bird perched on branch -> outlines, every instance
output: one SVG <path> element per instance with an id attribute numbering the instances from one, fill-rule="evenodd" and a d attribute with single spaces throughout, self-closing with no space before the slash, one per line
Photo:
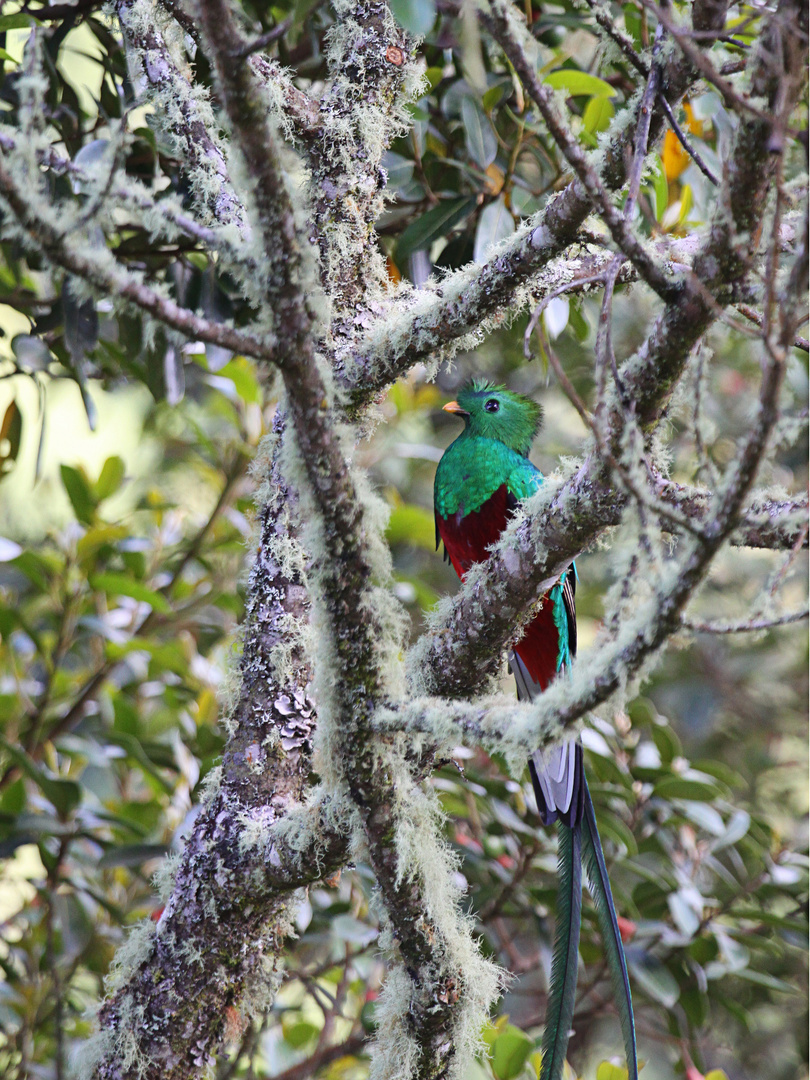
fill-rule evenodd
<path id="1" fill-rule="evenodd" d="M 584 863 L 605 945 L 622 1027 L 630 1080 L 638 1078 L 634 1020 L 626 963 L 591 797 L 585 777 L 581 742 L 575 736 L 550 751 L 538 750 L 530 756 L 529 767 L 538 807 L 544 826 L 559 822 L 559 883 L 552 973 L 543 1043 L 541 1080 L 558 1080 L 562 1076 L 575 1001 L 581 914 L 582 867 Z M 531 399 L 481 380 L 473 380 L 443 409 L 463 419 L 465 429 L 443 454 L 437 469 L 434 492 L 437 547 L 443 541 L 446 556 L 462 579 L 473 564 L 487 559 L 517 505 L 537 490 L 544 477 L 527 457 L 541 423 L 542 409 Z M 576 652 L 575 569 L 572 563 L 546 596 L 508 657 L 520 700 L 534 700 L 572 661 Z"/>

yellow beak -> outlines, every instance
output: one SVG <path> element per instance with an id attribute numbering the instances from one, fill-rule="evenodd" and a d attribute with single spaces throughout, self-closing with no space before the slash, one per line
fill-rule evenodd
<path id="1" fill-rule="evenodd" d="M 443 406 L 443 411 L 461 416 L 469 416 L 469 412 L 465 410 L 455 401 L 451 401 Z"/>

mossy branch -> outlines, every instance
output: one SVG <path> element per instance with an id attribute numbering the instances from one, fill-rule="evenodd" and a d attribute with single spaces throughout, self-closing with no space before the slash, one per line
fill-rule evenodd
<path id="1" fill-rule="evenodd" d="M 387 312 L 342 354 L 340 372 L 353 409 L 360 409 L 417 362 L 427 360 L 437 362 L 462 347 L 473 347 L 483 335 L 502 323 L 505 313 L 525 305 L 532 281 L 555 259 L 577 243 L 579 231 L 592 209 L 592 202 L 578 180 L 571 182 L 482 266 L 471 265 L 426 290 L 404 297 L 397 311 Z M 607 192 L 618 191 L 627 180 L 626 166 L 640 120 L 637 105 L 627 110 L 605 148 L 596 176 Z M 672 52 L 662 64 L 660 95 L 674 108 L 698 76 L 679 52 Z M 713 0 L 697 0 L 691 11 L 695 25 L 722 26 L 727 5 Z M 663 134 L 667 116 L 657 104 L 650 120 L 649 144 L 652 148 Z"/>
<path id="2" fill-rule="evenodd" d="M 173 148 L 180 160 L 198 207 L 211 223 L 244 225 L 244 209 L 232 186 L 225 150 L 216 137 L 212 111 L 205 97 L 181 71 L 175 58 L 178 50 L 184 48 L 179 41 L 174 51 L 169 48 L 160 28 L 162 22 L 160 6 L 150 0 L 116 0 L 115 9 L 127 48 L 127 58 L 133 73 L 133 81 L 145 100 L 155 105 L 154 121 L 169 138 Z"/>
<path id="3" fill-rule="evenodd" d="M 157 289 L 146 285 L 140 276 L 122 266 L 107 247 L 91 241 L 86 231 L 73 228 L 70 214 L 60 217 L 55 207 L 34 204 L 19 179 L 20 173 L 14 169 L 13 156 L 0 161 L 0 196 L 17 220 L 26 246 L 45 255 L 50 261 L 85 282 L 100 295 L 126 302 L 189 339 L 206 342 L 274 364 L 280 359 L 271 337 L 264 334 L 261 338 L 221 323 L 213 322 L 180 305 Z"/>
<path id="4" fill-rule="evenodd" d="M 250 576 L 239 670 L 226 723 L 230 733 L 221 764 L 177 864 L 159 922 L 138 927 L 117 966 L 113 988 L 99 1015 L 99 1032 L 88 1049 L 85 1075 L 104 1080 L 152 1077 L 164 1080 L 188 1080 L 204 1071 L 223 1039 L 226 1008 L 233 1005 L 247 1013 L 259 1011 L 272 999 L 297 888 L 335 872 L 347 859 L 346 831 L 336 827 L 334 808 L 305 807 L 316 715 L 306 691 L 311 674 L 305 650 L 309 606 L 302 574 L 303 559 L 296 554 L 298 525 L 297 498 L 280 471 L 281 424 L 277 422 L 274 447 L 259 462 L 261 508 L 256 549 Z"/>

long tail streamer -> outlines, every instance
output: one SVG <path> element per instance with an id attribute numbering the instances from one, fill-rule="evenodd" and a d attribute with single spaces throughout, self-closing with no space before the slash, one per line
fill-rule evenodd
<path id="1" fill-rule="evenodd" d="M 582 847 L 589 888 L 593 898 L 599 924 L 605 946 L 608 965 L 616 999 L 624 1041 L 629 1080 L 638 1080 L 637 1047 L 632 1000 L 624 949 L 616 917 L 614 904 L 602 847 L 597 827 L 593 803 L 586 781 L 585 785 Z"/>
<path id="2" fill-rule="evenodd" d="M 558 826 L 559 860 L 555 936 L 550 988 L 543 1042 L 540 1080 L 560 1080 L 565 1066 L 567 1046 L 573 1018 L 576 990 L 582 895 L 582 835 L 580 826 L 569 827 L 560 822 Z"/>

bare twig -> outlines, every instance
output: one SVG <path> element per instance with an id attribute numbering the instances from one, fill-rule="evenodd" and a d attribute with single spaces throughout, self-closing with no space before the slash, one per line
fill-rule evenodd
<path id="1" fill-rule="evenodd" d="M 703 161 L 697 151 L 685 135 L 677 121 L 669 104 L 663 96 L 659 96 L 661 105 L 667 115 L 671 128 L 681 144 L 700 170 L 715 187 L 720 183 L 718 179 Z"/>
<path id="2" fill-rule="evenodd" d="M 708 622 L 695 620 L 686 616 L 681 617 L 681 625 L 686 629 L 700 633 L 727 634 L 768 630 L 780 626 L 804 620 L 810 616 L 808 608 L 778 616 L 767 618 L 756 618 L 746 619 L 730 622 Z"/>
<path id="3" fill-rule="evenodd" d="M 759 327 L 763 327 L 763 315 L 754 308 L 748 304 L 738 303 L 735 308 L 750 321 Z M 798 348 L 805 352 L 810 352 L 810 341 L 804 337 L 796 335 L 792 343 L 794 347 Z"/>
<path id="4" fill-rule="evenodd" d="M 667 300 L 679 292 L 677 283 L 658 266 L 633 232 L 628 223 L 613 203 L 596 172 L 592 169 L 582 148 L 558 116 L 551 89 L 540 82 L 532 65 L 528 62 L 518 34 L 526 31 L 523 24 L 518 23 L 512 9 L 502 0 L 492 0 L 489 11 L 479 10 L 480 20 L 500 46 L 516 71 L 541 114 L 550 132 L 577 176 L 587 195 L 608 227 L 617 246 L 636 266 L 641 277 L 661 296 Z"/>
<path id="5" fill-rule="evenodd" d="M 290 15 L 270 30 L 244 45 L 237 58 L 240 59 L 247 57 L 256 52 L 261 51 L 270 44 L 282 37 L 293 24 L 295 17 L 294 15 Z"/>
<path id="6" fill-rule="evenodd" d="M 120 298 L 188 338 L 218 345 L 233 352 L 251 356 L 272 363 L 279 363 L 279 357 L 272 342 L 220 323 L 213 322 L 180 305 L 146 285 L 135 275 L 120 265 L 107 248 L 91 247 L 88 242 L 55 227 L 52 218 L 41 216 L 4 163 L 0 160 L 0 192 L 25 231 L 32 247 L 41 251 L 55 263 L 94 287 L 104 295 Z"/>

